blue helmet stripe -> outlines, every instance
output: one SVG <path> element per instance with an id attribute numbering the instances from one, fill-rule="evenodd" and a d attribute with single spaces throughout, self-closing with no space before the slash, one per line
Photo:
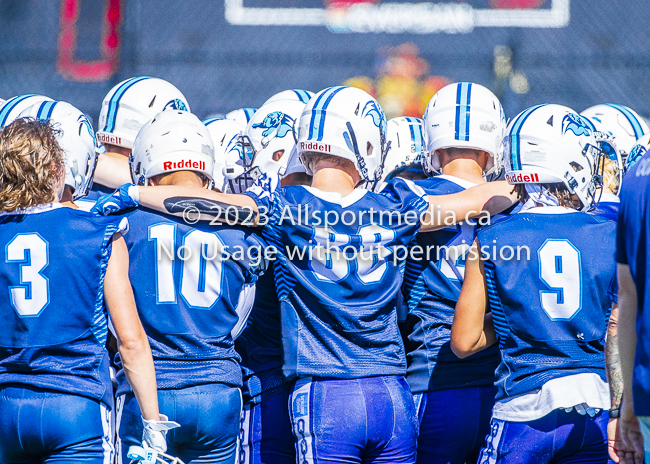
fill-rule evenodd
<path id="1" fill-rule="evenodd" d="M 520 150 L 520 145 L 519 134 L 523 124 L 528 117 L 537 109 L 546 105 L 544 104 L 540 105 L 537 105 L 528 109 L 519 115 L 515 120 L 509 135 L 511 140 L 511 162 L 512 170 L 516 171 L 521 169 Z"/>
<path id="2" fill-rule="evenodd" d="M 324 103 L 321 111 L 318 136 L 317 140 L 322 141 L 324 133 L 324 127 L 326 111 L 325 111 L 331 101 L 336 94 L 345 87 L 338 87 L 329 94 Z"/>
<path id="3" fill-rule="evenodd" d="M 251 108 L 242 108 L 242 109 L 244 112 L 248 123 L 251 119 L 254 114 L 255 114 L 256 110 L 257 109 Z"/>
<path id="4" fill-rule="evenodd" d="M 27 94 L 25 95 L 17 96 L 7 101 L 4 105 L 0 111 L 0 127 L 4 127 L 7 121 L 10 112 L 21 102 L 28 98 L 37 95 L 35 94 Z"/>
<path id="5" fill-rule="evenodd" d="M 136 83 L 149 78 L 145 76 L 132 78 L 124 82 L 116 91 L 110 99 L 106 122 L 103 131 L 105 132 L 112 133 L 115 127 L 118 105 L 122 97 L 127 90 Z"/>
<path id="6" fill-rule="evenodd" d="M 321 93 L 312 108 L 312 114 L 310 124 L 309 140 L 313 140 L 318 135 L 318 140 L 322 139 L 323 130 L 322 128 L 324 121 L 325 113 L 325 109 L 331 100 L 330 96 L 345 88 L 344 86 L 336 86 L 328 89 Z"/>
<path id="7" fill-rule="evenodd" d="M 298 89 L 293 89 L 293 91 L 297 96 L 299 100 L 303 103 L 307 103 L 310 99 L 310 97 L 308 93 L 304 90 Z"/>
<path id="8" fill-rule="evenodd" d="M 455 140 L 469 141 L 469 127 L 470 111 L 471 89 L 471 83 L 462 82 L 457 85 L 457 99 L 456 106 L 455 129 Z"/>
<path id="9" fill-rule="evenodd" d="M 212 117 L 214 118 L 209 118 L 202 121 L 205 126 L 207 126 L 213 122 L 225 119 L 224 117 Z"/>
<path id="10" fill-rule="evenodd" d="M 605 104 L 619 111 L 627 118 L 631 125 L 634 131 L 635 137 L 638 140 L 643 134 L 643 130 L 636 116 L 625 107 L 621 105 L 615 104 Z"/>
<path id="11" fill-rule="evenodd" d="M 55 106 L 59 102 L 53 101 L 46 101 L 42 102 L 37 113 L 37 119 L 44 121 L 50 119 Z"/>

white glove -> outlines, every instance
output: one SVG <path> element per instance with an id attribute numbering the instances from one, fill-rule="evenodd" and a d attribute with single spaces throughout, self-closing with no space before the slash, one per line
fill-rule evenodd
<path id="1" fill-rule="evenodd" d="M 142 441 L 149 447 L 161 452 L 165 452 L 167 449 L 166 437 L 167 431 L 181 426 L 177 422 L 169 421 L 167 416 L 160 414 L 161 420 L 146 420 L 142 418 L 144 428 Z"/>

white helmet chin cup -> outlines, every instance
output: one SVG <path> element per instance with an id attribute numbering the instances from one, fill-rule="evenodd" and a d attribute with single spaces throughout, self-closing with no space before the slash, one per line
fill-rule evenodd
<path id="1" fill-rule="evenodd" d="M 311 152 L 322 153 L 346 159 L 352 162 L 363 181 L 373 184 L 381 179 L 382 161 L 385 155 L 386 143 L 386 118 L 383 110 L 377 101 L 365 91 L 355 88 L 343 86 L 329 87 L 315 95 L 306 106 L 299 120 L 297 150 L 298 154 L 308 173 L 313 175 L 304 154 Z"/>
<path id="2" fill-rule="evenodd" d="M 383 182 L 392 172 L 415 162 L 421 162 L 425 148 L 423 136 L 423 124 L 421 119 L 413 117 L 397 117 L 388 121 L 387 126 L 387 140 L 390 144 L 383 164 L 382 177 Z"/>
<path id="3" fill-rule="evenodd" d="M 65 184 L 73 189 L 73 199 L 76 200 L 87 195 L 92 184 L 97 157 L 95 150 L 95 141 L 93 128 L 85 115 L 71 104 L 64 102 L 56 102 L 48 99 L 35 104 L 23 110 L 20 114 L 20 118 L 29 117 L 41 120 L 49 120 L 54 128 L 58 131 L 56 138 L 65 155 Z"/>
<path id="4" fill-rule="evenodd" d="M 424 168 L 430 173 L 436 171 L 440 165 L 437 157 L 436 150 L 448 148 L 465 148 L 485 151 L 491 155 L 495 162 L 506 126 L 505 116 L 501 105 L 497 97 L 488 89 L 480 84 L 465 82 L 460 82 L 448 85 L 438 91 L 431 99 L 424 114 L 423 123 L 428 155 L 425 159 Z"/>
<path id="5" fill-rule="evenodd" d="M 532 107 L 517 115 L 509 124 L 503 142 L 503 150 L 506 179 L 510 184 L 530 184 L 563 183 L 570 192 L 576 194 L 582 204 L 583 209 L 590 208 L 593 204 L 596 186 L 594 175 L 599 154 L 598 142 L 588 122 L 569 107 L 551 104 Z"/>
<path id="6" fill-rule="evenodd" d="M 240 161 L 239 154 L 236 150 L 232 150 L 233 145 L 237 143 L 239 138 L 244 132 L 247 127 L 233 120 L 227 119 L 216 119 L 212 118 L 203 121 L 211 135 L 214 145 L 215 150 L 213 176 L 215 188 L 219 189 L 222 193 L 226 191 L 226 178 L 227 174 L 225 171 L 226 166 L 236 165 Z M 227 172 L 234 172 L 231 168 Z M 243 172 L 243 165 L 240 170 Z"/>
<path id="7" fill-rule="evenodd" d="M 275 94 L 265 101 L 262 106 L 279 101 L 298 101 L 305 104 L 313 97 L 314 93 L 312 92 L 300 89 L 288 89 Z"/>
<path id="8" fill-rule="evenodd" d="M 50 98 L 45 96 L 34 94 L 27 94 L 14 97 L 4 102 L 0 108 L 0 127 L 5 127 L 18 118 L 23 111 L 32 106 L 45 101 L 54 101 Z"/>
<path id="9" fill-rule="evenodd" d="M 141 185 L 148 185 L 150 178 L 162 174 L 167 174 L 178 171 L 190 171 L 202 174 L 209 182 L 209 188 L 212 188 L 212 179 L 214 159 L 214 150 L 212 138 L 208 130 L 196 116 L 186 111 L 169 110 L 161 112 L 143 126 L 136 138 L 130 160 L 131 173 L 134 183 Z"/>
<path id="10" fill-rule="evenodd" d="M 290 155 L 296 144 L 294 129 L 295 120 L 299 119 L 306 105 L 299 100 L 278 100 L 259 108 L 250 120 L 246 129 L 246 134 L 249 138 L 254 153 L 251 168 L 257 167 L 263 173 L 277 173 L 281 176 L 285 175 L 286 168 Z"/>
<path id="11" fill-rule="evenodd" d="M 104 99 L 100 113 L 97 135 L 97 141 L 102 144 L 110 144 L 126 148 L 132 148 L 135 138 L 142 126 L 160 112 L 169 109 L 173 110 L 190 111 L 190 107 L 184 95 L 172 84 L 162 79 L 142 76 L 125 80 L 111 89 Z"/>
<path id="12" fill-rule="evenodd" d="M 650 132 L 650 130 L 643 118 L 630 108 L 616 104 L 599 104 L 586 109 L 580 113 L 591 121 L 596 131 L 603 132 L 611 135 L 622 155 L 624 162 L 626 156 L 632 149 L 636 145 L 636 141 L 644 135 Z"/>

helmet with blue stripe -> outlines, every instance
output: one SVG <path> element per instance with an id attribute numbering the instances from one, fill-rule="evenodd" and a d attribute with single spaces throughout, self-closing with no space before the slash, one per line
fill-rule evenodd
<path id="1" fill-rule="evenodd" d="M 650 133 L 650 129 L 642 117 L 632 109 L 622 105 L 614 104 L 601 104 L 593 106 L 579 113 L 588 118 L 594 126 L 595 130 L 606 133 L 612 136 L 613 140 L 620 151 L 624 162 L 627 155 L 632 149 L 636 145 L 636 141 L 646 134 Z"/>
<path id="2" fill-rule="evenodd" d="M 35 104 L 23 110 L 20 114 L 20 118 L 29 117 L 44 121 L 48 119 L 57 131 L 56 138 L 65 155 L 65 184 L 73 189 L 73 199 L 77 200 L 87 195 L 92 184 L 97 157 L 95 150 L 95 140 L 93 128 L 87 117 L 79 110 L 67 102 L 57 102 L 48 99 Z"/>
<path id="3" fill-rule="evenodd" d="M 0 108 L 0 127 L 5 127 L 19 117 L 22 112 L 31 106 L 46 101 L 54 101 L 50 98 L 42 95 L 34 94 L 27 94 L 23 95 L 17 96 L 6 101 Z"/>
<path id="4" fill-rule="evenodd" d="M 136 136 L 141 128 L 158 113 L 167 109 L 190 111 L 190 107 L 184 95 L 172 84 L 162 79 L 143 76 L 129 79 L 121 82 L 111 89 L 104 99 L 99 117 L 99 125 L 97 133 L 97 141 L 102 144 L 109 144 L 126 148 L 132 148 Z"/>
<path id="5" fill-rule="evenodd" d="M 425 169 L 430 173 L 436 171 L 439 167 L 436 150 L 450 148 L 464 148 L 484 151 L 491 155 L 495 166 L 499 166 L 498 159 L 498 151 L 506 126 L 505 115 L 499 100 L 490 90 L 479 84 L 467 82 L 460 82 L 445 86 L 434 95 L 429 102 L 423 118 L 424 134 L 427 144 L 426 149 L 428 153 L 425 159 Z"/>
<path id="6" fill-rule="evenodd" d="M 325 89 L 314 96 L 305 107 L 299 121 L 297 148 L 298 154 L 309 175 L 313 175 L 307 158 L 310 153 L 322 153 L 346 159 L 352 162 L 363 180 L 373 184 L 381 178 L 382 162 L 385 155 L 386 143 L 386 118 L 383 110 L 377 101 L 363 90 L 345 86 L 338 86 Z"/>
<path id="7" fill-rule="evenodd" d="M 243 164 L 238 152 L 232 149 L 233 145 L 237 144 L 241 135 L 246 131 L 246 126 L 229 119 L 210 118 L 203 121 L 211 136 L 214 144 L 214 159 L 213 178 L 215 186 L 220 192 L 225 192 L 228 186 L 227 179 L 233 176 L 236 171 L 239 176 L 243 171 Z"/>
<path id="8" fill-rule="evenodd" d="M 206 126 L 193 114 L 186 111 L 168 110 L 159 113 L 142 127 L 135 140 L 129 160 L 133 182 L 140 185 L 147 185 L 152 177 L 163 174 L 168 174 L 179 171 L 191 171 L 202 175 L 207 181 L 211 189 L 214 159 L 214 147 L 212 138 Z"/>
<path id="9" fill-rule="evenodd" d="M 584 209 L 592 206 L 596 188 L 595 173 L 600 153 L 598 142 L 588 121 L 570 108 L 554 104 L 532 106 L 518 115 L 509 123 L 502 145 L 507 182 L 514 184 L 550 184 L 563 183 L 570 193 L 578 197 Z"/>
<path id="10" fill-rule="evenodd" d="M 278 101 L 282 100 L 283 101 L 289 100 L 290 101 L 297 101 L 301 102 L 305 104 L 309 102 L 314 93 L 312 92 L 300 89 L 289 89 L 277 93 L 272 96 L 264 102 L 262 106 Z"/>
<path id="11" fill-rule="evenodd" d="M 421 119 L 413 117 L 397 117 L 388 121 L 387 126 L 387 140 L 389 144 L 387 149 L 387 153 L 383 163 L 382 180 L 385 180 L 394 171 L 413 163 L 422 161 L 425 149 L 425 145 L 423 137 L 423 123 Z"/>
<path id="12" fill-rule="evenodd" d="M 247 125 L 257 110 L 256 108 L 238 108 L 240 109 L 233 110 L 229 112 L 225 115 L 226 118 L 237 122 L 244 125 Z"/>
<path id="13" fill-rule="evenodd" d="M 629 153 L 625 161 L 625 173 L 644 156 L 650 149 L 650 133 L 649 135 L 645 135 L 639 139 Z"/>

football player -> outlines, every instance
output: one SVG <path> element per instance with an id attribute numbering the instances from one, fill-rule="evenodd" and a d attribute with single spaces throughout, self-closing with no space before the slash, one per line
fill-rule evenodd
<path id="1" fill-rule="evenodd" d="M 92 184 L 97 158 L 95 150 L 95 137 L 92 126 L 86 116 L 73 106 L 68 103 L 45 100 L 28 107 L 20 113 L 19 118 L 30 117 L 43 121 L 49 120 L 56 130 L 56 136 L 58 144 L 64 151 L 66 168 L 65 185 L 61 203 L 77 209 L 77 201 L 83 208 L 84 204 L 83 199 L 88 193 Z M 95 204 L 86 202 L 85 206 Z M 91 206 L 86 207 L 88 211 Z"/>
<path id="2" fill-rule="evenodd" d="M 540 105 L 525 110 L 510 123 L 504 142 L 506 177 L 516 187 L 524 206 L 521 212 L 489 226 L 479 228 L 473 247 L 467 258 L 463 286 L 456 306 L 450 343 L 455 354 L 463 358 L 479 352 L 498 342 L 502 360 L 496 372 L 497 392 L 490 432 L 479 459 L 481 463 L 607 462 L 606 430 L 610 400 L 605 375 L 604 349 L 606 325 L 611 306 L 607 290 L 616 272 L 613 259 L 615 223 L 599 216 L 583 213 L 594 203 L 594 168 L 599 150 L 597 141 L 585 121 L 571 109 L 558 105 Z"/>
<path id="3" fill-rule="evenodd" d="M 451 325 L 463 278 L 465 257 L 474 239 L 479 222 L 490 223 L 489 216 L 465 222 L 433 232 L 418 234 L 417 244 L 431 254 L 407 258 L 403 290 L 408 311 L 405 331 L 408 338 L 406 348 L 408 365 L 407 379 L 413 392 L 419 419 L 418 463 L 455 463 L 476 462 L 485 437 L 488 433 L 494 397 L 494 372 L 499 362 L 498 348 L 492 347 L 461 361 L 450 349 Z M 424 118 L 428 154 L 424 161 L 428 172 L 434 172 L 434 162 L 442 167 L 442 174 L 416 183 L 430 196 L 452 194 L 485 182 L 483 175 L 490 159 L 495 160 L 506 126 L 505 118 L 499 99 L 487 88 L 475 83 L 462 82 L 449 85 L 438 91 L 429 102 Z"/>
<path id="4" fill-rule="evenodd" d="M 124 215 L 129 218 L 130 230 L 126 242 L 129 251 L 132 280 L 138 310 L 152 348 L 159 394 L 160 407 L 172 420 L 181 424 L 181 429 L 172 431 L 168 437 L 169 453 L 186 462 L 234 463 L 242 402 L 241 395 L 242 375 L 231 332 L 239 322 L 238 307 L 244 285 L 256 281 L 256 275 L 263 267 L 262 242 L 244 228 L 202 224 L 194 226 L 188 217 L 180 219 L 143 209 L 137 209 Z M 132 176 L 141 185 L 164 186 L 194 186 L 200 189 L 212 188 L 213 142 L 207 129 L 196 116 L 186 111 L 168 110 L 160 113 L 142 127 L 134 143 L 131 164 Z M 129 446 L 136 444 L 140 405 L 125 380 L 126 368 L 117 373 L 119 385 L 117 391 L 118 455 L 125 464 Z"/>
<path id="5" fill-rule="evenodd" d="M 137 314 L 128 274 L 128 252 L 122 235 L 128 228 L 126 219 L 112 217 L 93 217 L 89 213 L 62 206 L 59 202 L 64 190 L 66 171 L 63 151 L 56 141 L 56 131 L 48 121 L 20 118 L 0 131 L 0 224 L 0 242 L 5 252 L 5 263 L 0 269 L 0 310 L 3 326 L 0 336 L 0 461 L 4 463 L 45 462 L 83 462 L 100 464 L 112 461 L 114 456 L 111 413 L 114 405 L 106 344 L 108 325 L 104 302 L 108 308 L 128 380 L 142 407 L 137 422 L 137 444 L 141 443 L 143 419 L 145 426 L 144 440 L 148 445 L 164 449 L 164 436 L 157 429 L 162 418 L 158 411 L 154 368 L 147 339 Z"/>
<path id="6" fill-rule="evenodd" d="M 96 200 L 99 196 L 112 193 L 114 189 L 127 182 L 131 182 L 127 160 L 137 134 L 141 127 L 161 111 L 168 109 L 190 111 L 190 107 L 184 95 L 172 84 L 163 79 L 141 76 L 128 79 L 114 86 L 104 98 L 99 117 L 99 123 L 96 136 L 98 144 L 104 148 L 105 152 L 99 155 L 94 185 L 88 196 L 88 200 Z"/>
<path id="7" fill-rule="evenodd" d="M 400 255 L 418 231 L 442 227 L 446 218 L 478 216 L 483 209 L 496 213 L 512 205 L 511 187 L 504 182 L 481 185 L 453 195 L 431 198 L 411 182 L 399 178 L 389 182 L 380 194 L 356 187 L 361 183 L 372 184 L 378 181 L 385 149 L 386 119 L 377 101 L 361 89 L 342 86 L 325 89 L 310 99 L 299 121 L 298 154 L 313 180 L 311 186 L 277 187 L 277 179 L 265 178 L 245 195 L 220 194 L 187 187 L 140 188 L 124 185 L 110 201 L 117 205 L 138 202 L 158 210 L 181 214 L 179 207 L 191 204 L 209 218 L 223 214 L 228 220 L 253 221 L 278 252 L 274 267 L 281 308 L 284 377 L 295 382 L 288 401 L 299 462 L 416 462 L 416 419 L 412 394 L 404 378 L 406 363 L 395 310 L 400 283 Z M 97 211 L 107 211 L 114 207 L 103 201 L 96 206 Z"/>
<path id="8" fill-rule="evenodd" d="M 36 94 L 27 94 L 23 95 L 17 96 L 5 101 L 0 108 L 0 127 L 4 127 L 8 125 L 20 116 L 21 112 L 33 105 L 46 101 L 53 101 L 51 98 Z"/>
<path id="9" fill-rule="evenodd" d="M 382 183 L 398 176 L 410 180 L 418 180 L 426 178 L 422 164 L 424 157 L 425 144 L 423 134 L 423 127 L 421 119 L 412 117 L 399 117 L 391 119 L 387 123 L 387 140 L 390 144 L 386 157 L 382 164 Z"/>

